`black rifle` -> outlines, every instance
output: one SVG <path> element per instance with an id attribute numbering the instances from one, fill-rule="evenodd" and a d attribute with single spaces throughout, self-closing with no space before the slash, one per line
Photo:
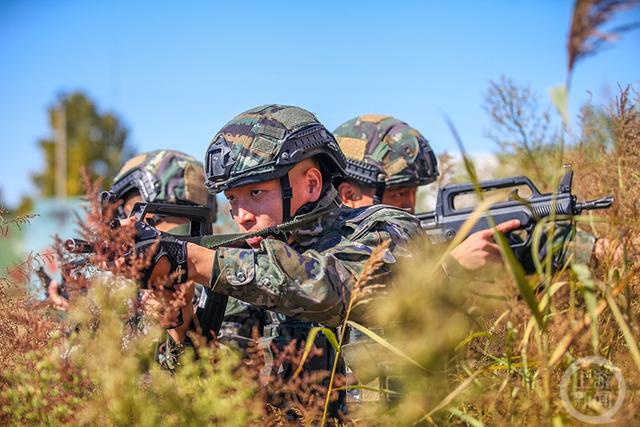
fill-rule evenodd
<path id="1" fill-rule="evenodd" d="M 143 221 L 147 215 L 153 215 L 153 222 L 156 223 L 164 217 L 174 217 L 188 219 L 190 227 L 188 236 L 172 235 L 178 239 L 197 243 L 199 237 L 213 234 L 212 224 L 213 220 L 212 210 L 208 207 L 196 205 L 182 205 L 158 203 L 136 203 L 132 209 L 130 216 L 134 216 L 139 221 Z M 228 297 L 214 292 L 208 292 L 206 306 L 197 308 L 196 312 L 203 330 L 203 335 L 209 339 L 211 338 L 210 330 L 218 334 L 223 319 Z M 71 238 L 64 241 L 64 247 L 68 252 L 78 254 L 95 252 L 92 244 L 82 239 Z M 103 217 L 106 218 L 106 213 L 117 200 L 113 192 L 103 191 L 100 195 Z M 113 228 L 118 226 L 118 221 L 107 218 Z"/>
<path id="2" fill-rule="evenodd" d="M 520 221 L 520 230 L 526 231 L 526 238 L 522 239 L 507 235 L 508 239 L 513 250 L 530 245 L 533 229 L 540 220 L 555 215 L 556 220 L 566 220 L 587 210 L 606 209 L 612 206 L 613 196 L 608 196 L 585 202 L 578 202 L 576 196 L 571 193 L 573 172 L 569 167 L 555 193 L 541 193 L 528 177 L 522 176 L 480 182 L 478 186 L 474 184 L 461 184 L 451 185 L 441 188 L 438 195 L 435 211 L 418 214 L 421 225 L 434 244 L 453 240 L 462 226 L 472 215 L 474 208 L 467 207 L 456 209 L 455 198 L 460 195 L 477 192 L 478 188 L 482 192 L 512 188 L 509 200 L 491 205 L 480 217 L 467 234 L 490 228 L 489 218 L 492 218 L 495 224 L 516 219 Z M 531 193 L 529 198 L 521 198 L 518 194 L 518 187 L 527 186 Z"/>

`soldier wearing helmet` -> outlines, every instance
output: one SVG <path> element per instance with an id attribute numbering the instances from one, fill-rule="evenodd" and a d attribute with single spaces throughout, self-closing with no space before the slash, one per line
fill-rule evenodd
<path id="1" fill-rule="evenodd" d="M 434 182 L 438 175 L 437 160 L 428 142 L 421 133 L 404 122 L 390 116 L 369 114 L 354 118 L 339 126 L 333 133 L 347 159 L 346 179 L 337 183 L 340 196 L 345 204 L 355 207 L 381 203 L 414 211 L 417 187 Z"/>
<path id="2" fill-rule="evenodd" d="M 158 150 L 137 155 L 125 162 L 113 180 L 111 190 L 117 200 L 121 202 L 116 212 L 117 216 L 121 218 L 128 217 L 136 203 L 159 203 L 210 206 L 212 214 L 212 221 L 215 221 L 216 209 L 215 197 L 210 196 L 204 184 L 204 168 L 198 160 L 181 152 L 170 150 Z M 179 234 L 188 234 L 188 222 L 185 218 L 167 217 L 150 217 L 145 219 L 155 225 L 159 230 Z M 54 283 L 53 290 L 55 291 L 58 285 Z"/>
<path id="3" fill-rule="evenodd" d="M 117 199 L 122 201 L 117 213 L 122 218 L 128 217 L 136 203 L 159 203 L 183 205 L 196 205 L 209 207 L 211 212 L 211 222 L 216 220 L 216 197 L 209 194 L 204 184 L 205 175 L 202 163 L 187 154 L 172 150 L 157 150 L 138 155 L 128 160 L 122 167 L 114 179 L 111 189 Z M 183 307 L 179 316 L 177 312 L 174 319 L 179 323 L 174 329 L 168 329 L 167 341 L 159 347 L 157 356 L 163 366 L 173 368 L 176 358 L 182 350 L 183 345 L 188 343 L 186 332 L 190 329 L 196 329 L 193 320 L 197 318 L 198 330 L 207 338 L 212 338 L 211 325 L 206 324 L 207 303 L 212 301 L 211 292 L 200 285 L 187 288 L 186 299 L 194 302 Z M 145 217 L 146 222 L 154 225 L 158 230 L 176 235 L 189 235 L 189 221 L 185 218 L 161 216 Z"/>
<path id="4" fill-rule="evenodd" d="M 354 118 L 340 125 L 334 132 L 339 145 L 347 158 L 347 178 L 336 183 L 340 196 L 347 206 L 358 207 L 378 203 L 386 204 L 414 211 L 415 207 L 417 187 L 433 183 L 438 175 L 437 160 L 429 144 L 421 133 L 407 124 L 390 116 L 370 114 Z M 489 230 L 473 234 L 450 253 L 467 271 L 484 266 L 488 261 L 500 259 L 497 248 L 493 242 L 493 234 Z M 606 249 L 613 244 L 605 239 L 596 241 L 596 237 L 579 230 L 575 236 L 571 227 L 558 227 L 554 241 L 560 247 L 571 242 L 571 252 L 580 263 L 603 260 Z M 534 272 L 533 261 L 528 247 L 520 258 L 527 272 Z M 566 251 L 557 251 L 554 265 L 562 266 Z M 501 231 L 508 231 L 517 227 L 516 222 L 500 224 Z M 547 245 L 541 245 L 540 260 L 545 258 Z"/>
<path id="5" fill-rule="evenodd" d="M 359 207 L 382 203 L 408 210 L 413 213 L 415 209 L 417 187 L 433 183 L 438 175 L 437 160 L 427 140 L 421 133 L 404 122 L 390 116 L 369 114 L 354 118 L 340 125 L 334 132 L 336 139 L 347 159 L 346 179 L 338 179 L 336 184 L 343 203 L 352 207 Z M 501 258 L 498 247 L 493 240 L 492 229 L 475 233 L 470 236 L 450 253 L 457 263 L 448 263 L 449 269 L 455 269 L 459 266 L 466 270 L 475 270 L 493 262 L 499 262 Z M 506 232 L 519 227 L 519 222 L 515 220 L 498 225 L 498 231 Z"/>

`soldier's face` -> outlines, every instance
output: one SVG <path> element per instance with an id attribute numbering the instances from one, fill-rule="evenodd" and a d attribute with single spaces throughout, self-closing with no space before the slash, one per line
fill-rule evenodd
<path id="1" fill-rule="evenodd" d="M 268 181 L 246 185 L 225 191 L 225 196 L 230 203 L 232 216 L 242 232 L 256 231 L 282 223 L 283 219 L 281 190 L 279 180 L 275 179 Z M 305 203 L 318 201 L 321 194 L 322 182 L 322 175 L 314 162 L 305 160 L 294 167 L 289 173 L 289 178 L 293 193 L 291 201 L 291 209 L 294 214 Z M 262 237 L 256 237 L 245 241 L 252 247 L 259 247 Z"/>
<path id="2" fill-rule="evenodd" d="M 225 196 L 228 200 L 230 204 L 232 217 L 239 227 L 242 232 L 256 231 L 265 228 L 277 225 L 282 222 L 282 201 L 279 180 L 268 181 L 242 186 L 225 191 Z M 257 238 L 247 239 L 247 243 L 253 247 L 258 247 L 262 238 L 256 237 Z"/>
<path id="3" fill-rule="evenodd" d="M 408 210 L 413 213 L 415 208 L 417 187 L 415 186 L 405 186 L 403 187 L 396 187 L 386 188 L 384 192 L 382 203 L 388 205 Z"/>
<path id="4" fill-rule="evenodd" d="M 374 204 L 375 188 L 357 184 L 349 181 L 345 181 L 339 185 L 338 190 L 340 196 L 344 204 L 350 207 L 355 208 L 365 207 Z M 385 189 L 382 202 L 384 204 L 408 210 L 413 213 L 415 208 L 417 186 L 405 186 L 403 187 L 393 187 Z"/>

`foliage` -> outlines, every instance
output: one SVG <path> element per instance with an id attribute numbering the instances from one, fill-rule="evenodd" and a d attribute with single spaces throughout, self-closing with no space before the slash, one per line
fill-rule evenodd
<path id="1" fill-rule="evenodd" d="M 78 196 L 83 194 L 82 181 L 80 171 L 82 167 L 86 167 L 93 180 L 99 176 L 108 182 L 112 181 L 124 159 L 131 157 L 133 151 L 127 141 L 129 131 L 118 116 L 110 112 L 101 112 L 87 95 L 81 92 L 74 92 L 61 95 L 48 110 L 49 122 L 53 136 L 62 125 L 60 111 L 64 110 L 65 123 L 67 164 L 66 173 L 66 192 L 68 196 Z M 38 143 L 43 154 L 45 167 L 42 172 L 34 174 L 32 178 L 36 187 L 40 189 L 42 196 L 49 197 L 55 195 L 55 176 L 57 167 L 55 154 L 56 144 L 55 137 L 41 139 Z"/>
<path id="2" fill-rule="evenodd" d="M 450 270 L 448 279 L 438 272 L 446 258 L 436 256 L 427 249 L 419 256 L 405 262 L 388 298 L 375 304 L 372 310 L 384 328 L 385 338 L 406 355 L 401 357 L 380 347 L 379 352 L 384 353 L 400 394 L 395 405 L 378 404 L 359 413 L 373 424 L 411 425 L 422 422 L 442 425 L 565 424 L 573 421 L 560 399 L 560 380 L 565 369 L 579 357 L 601 354 L 620 368 L 627 385 L 627 393 L 622 408 L 614 418 L 622 426 L 638 417 L 638 388 L 640 384 L 640 351 L 637 344 L 640 334 L 638 295 L 640 291 L 638 255 L 638 197 L 640 161 L 640 113 L 632 100 L 632 89 L 622 89 L 613 106 L 589 117 L 590 126 L 583 127 L 581 142 L 566 148 L 564 160 L 571 161 L 576 171 L 575 189 L 580 190 L 580 197 L 594 197 L 613 192 L 617 204 L 599 221 L 592 216 L 577 219 L 579 227 L 597 234 L 607 245 L 589 267 L 574 261 L 554 273 L 546 269 L 524 281 L 516 275 L 511 278 L 489 272 L 473 277 Z M 580 250 L 577 243 L 570 243 L 570 255 Z M 526 289 L 535 290 L 534 299 L 526 298 Z M 513 260 L 506 257 L 507 268 L 514 269 Z M 625 256 L 618 259 L 620 245 Z M 371 369 L 382 369 L 377 363 Z M 599 411 L 592 406 L 592 415 Z"/>
<path id="3" fill-rule="evenodd" d="M 517 85 L 513 80 L 503 76 L 499 81 L 491 81 L 488 90 L 485 95 L 484 108 L 491 120 L 491 129 L 487 134 L 501 148 L 497 156 L 502 167 L 501 175 L 511 176 L 525 174 L 531 177 L 537 183 L 550 183 L 554 172 L 549 159 L 553 159 L 556 155 L 558 136 L 558 132 L 548 107 L 544 107 L 530 87 Z"/>
<path id="4" fill-rule="evenodd" d="M 538 262 L 538 274 L 525 278 L 503 240 L 497 236 L 509 275 L 500 269 L 471 276 L 453 267 L 449 254 L 456 240 L 445 250 L 417 242 L 413 257 L 400 263 L 391 284 L 379 268 L 385 247 L 375 250 L 352 292 L 344 322 L 338 334 L 326 328 L 313 328 L 312 334 L 324 333 L 338 355 L 346 352 L 347 326 L 360 332 L 375 356 L 351 367 L 361 383 L 339 377 L 336 363 L 330 373 L 303 371 L 304 360 L 319 354 L 311 334 L 306 345 L 294 342 L 274 353 L 272 369 L 265 369 L 267 354 L 256 342 L 245 355 L 223 347 L 206 345 L 198 335 L 191 336 L 196 346 L 184 353 L 174 374 L 161 370 L 154 360 L 153 349 L 162 336 L 156 322 L 167 313 L 143 312 L 143 327 L 125 328 L 142 310 L 133 280 L 148 259 L 140 257 L 126 266 L 111 262 L 132 245 L 130 227 L 114 231 L 98 219 L 102 213 L 94 206 L 91 226 L 83 226 L 83 234 L 98 250 L 87 265 L 101 265 L 108 273 L 87 269 L 81 277 L 68 277 L 72 310 L 65 316 L 32 299 L 24 287 L 33 259 L 17 265 L 0 278 L 0 424 L 5 425 L 277 425 L 294 424 L 313 425 L 330 422 L 327 409 L 339 390 L 358 389 L 380 395 L 380 400 L 353 406 L 342 421 L 374 425 L 562 425 L 575 423 L 561 402 L 559 390 L 562 373 L 577 357 L 603 355 L 621 369 L 629 390 L 615 421 L 622 426 L 638 419 L 640 376 L 640 297 L 640 265 L 638 261 L 640 226 L 640 115 L 637 91 L 624 87 L 609 108 L 587 105 L 581 111 L 578 138 L 570 142 L 567 119 L 558 128 L 531 90 L 505 78 L 491 83 L 485 106 L 492 119 L 493 137 L 503 149 L 501 174 L 527 174 L 549 189 L 555 184 L 562 162 L 572 163 L 576 172 L 574 187 L 581 199 L 613 194 L 617 203 L 599 219 L 591 215 L 576 219 L 579 228 L 601 238 L 595 247 L 596 258 L 588 265 L 577 262 L 579 241 L 571 242 L 568 262 L 557 272 L 549 268 L 551 254 Z M 119 163 L 127 132 L 114 115 L 101 115 L 83 94 L 72 94 L 59 101 L 66 105 L 70 164 L 89 164 L 91 173 L 110 179 Z M 596 30 L 617 10 L 634 2 L 589 0 L 576 2 L 569 44 L 569 74 L 577 60 L 596 50 L 607 37 Z M 53 141 L 42 140 L 48 169 L 35 178 L 47 196 L 53 192 Z M 27 216 L 9 221 L 0 216 L 3 235 L 29 221 Z M 365 327 L 348 320 L 353 310 L 367 310 L 371 322 Z M 566 114 L 567 87 L 554 92 L 559 113 Z M 296 374 L 286 380 L 274 370 L 288 363 Z M 70 167 L 67 193 L 77 194 L 75 170 Z M 168 302 L 169 307 L 186 303 L 178 291 Z M 450 158 L 443 156 L 443 178 L 451 173 Z M 465 158 L 468 175 L 476 178 L 475 167 Z M 536 230 L 534 247 L 546 229 Z M 477 214 L 492 202 L 483 200 Z M 50 111 L 52 126 L 55 116 L 53 106 Z M 597 414 L 597 404 L 588 409 Z"/>
<path id="5" fill-rule="evenodd" d="M 639 5 L 638 0 L 576 0 L 574 7 L 568 40 L 567 80 L 569 81 L 576 62 L 588 56 L 596 54 L 602 47 L 619 38 L 622 33 L 637 27 L 640 23 L 635 23 L 618 26 L 607 30 L 603 30 L 604 26 L 612 20 L 613 16 L 621 11 L 633 8 Z"/>
<path id="6" fill-rule="evenodd" d="M 295 419 L 311 423 L 321 418 L 326 390 L 322 383 L 328 373 L 306 373 L 287 380 L 265 369 L 265 351 L 257 346 L 245 357 L 235 349 L 207 344 L 202 336 L 193 333 L 194 348 L 187 348 L 174 372 L 165 371 L 155 362 L 154 349 L 163 336 L 157 323 L 173 305 L 186 303 L 178 292 L 167 301 L 165 309 L 140 304 L 137 283 L 125 277 L 138 278 L 138 269 L 149 263 L 147 257 L 141 256 L 124 265 L 112 262 L 132 245 L 131 227 L 112 228 L 108 225 L 112 212 L 101 210 L 95 194 L 99 184 L 89 185 L 89 198 L 95 201 L 86 216 L 92 225 L 81 224 L 82 235 L 97 249 L 96 253 L 74 274 L 62 268 L 71 297 L 69 313 L 62 313 L 51 309 L 48 304 L 35 302 L 23 286 L 33 261 L 29 259 L 11 276 L 1 282 L 0 293 L 0 423 L 7 425 L 242 425 L 258 423 L 281 424 L 290 422 L 290 410 Z M 296 368 L 302 357 L 295 341 L 285 348 L 273 352 L 274 368 L 289 362 Z M 147 292 L 150 300 L 161 297 L 155 293 L 162 284 L 155 284 Z M 71 263 L 70 257 L 59 254 L 61 263 Z M 308 354 L 318 355 L 318 349 L 311 349 Z M 103 266 L 99 272 L 94 265 Z"/>

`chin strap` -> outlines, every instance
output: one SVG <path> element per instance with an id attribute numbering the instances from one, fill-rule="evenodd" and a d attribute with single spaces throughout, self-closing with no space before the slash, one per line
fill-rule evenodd
<path id="1" fill-rule="evenodd" d="M 280 183 L 282 198 L 283 222 L 288 222 L 291 218 L 291 201 L 293 194 L 288 175 L 288 172 L 280 178 Z"/>
<path id="2" fill-rule="evenodd" d="M 384 184 L 381 184 L 376 187 L 376 191 L 374 195 L 374 202 L 377 204 L 381 204 L 384 196 L 385 186 Z"/>

